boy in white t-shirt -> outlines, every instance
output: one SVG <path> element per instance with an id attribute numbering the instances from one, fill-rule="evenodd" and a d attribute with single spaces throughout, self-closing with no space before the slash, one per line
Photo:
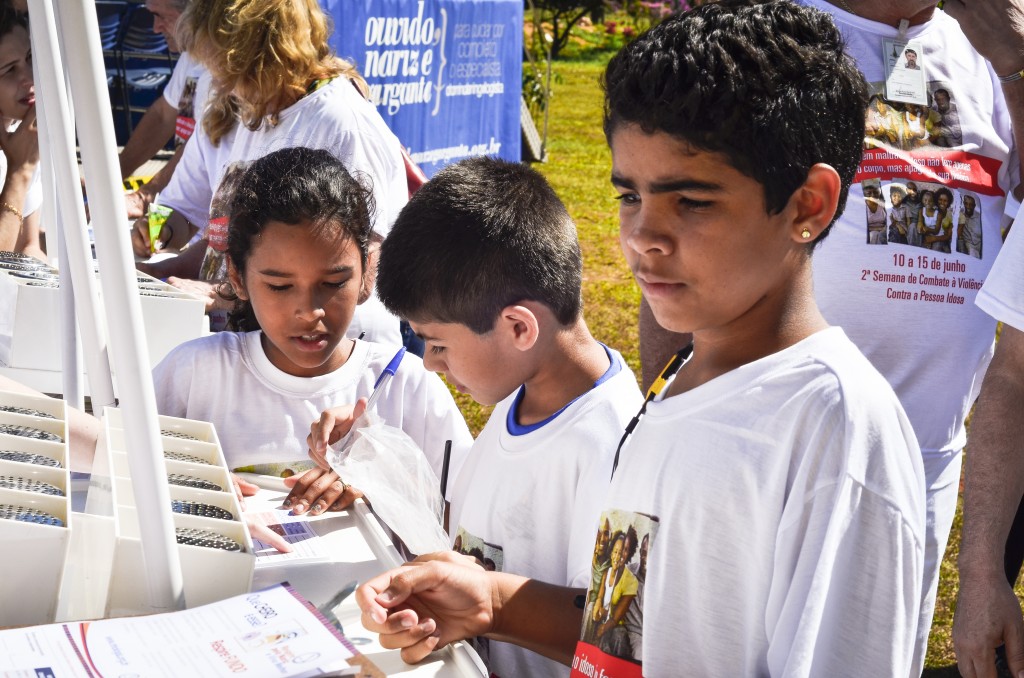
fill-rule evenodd
<path id="1" fill-rule="evenodd" d="M 491 158 L 473 158 L 445 168 L 420 189 L 403 210 L 382 246 L 377 282 L 379 296 L 392 313 L 406 318 L 425 343 L 424 366 L 443 374 L 460 391 L 495 409 L 451 488 L 450 530 L 455 551 L 475 557 L 487 568 L 571 586 L 585 586 L 592 576 L 590 550 L 609 477 L 616 443 L 642 399 L 634 376 L 618 352 L 593 339 L 583 318 L 581 292 L 582 262 L 575 226 L 561 201 L 540 174 L 524 165 Z M 486 647 L 491 676 L 568 676 L 568 668 L 531 652 L 505 643 L 491 643 Z"/>
<path id="2" fill-rule="evenodd" d="M 440 553 L 372 579 L 356 592 L 365 625 L 412 662 L 457 638 L 483 634 L 523 645 L 571 665 L 573 676 L 919 676 L 922 657 L 915 655 L 924 550 L 924 473 L 913 431 L 891 388 L 839 329 L 828 327 L 813 301 L 811 255 L 843 207 L 860 158 L 868 91 L 828 14 L 784 1 L 753 4 L 724 0 L 672 17 L 630 43 L 610 62 L 605 75 L 605 131 L 612 151 L 612 183 L 620 195 L 620 245 L 660 325 L 694 336 L 671 366 L 684 363 L 621 446 L 596 539 L 591 593 L 503 573 L 487 573 Z"/>

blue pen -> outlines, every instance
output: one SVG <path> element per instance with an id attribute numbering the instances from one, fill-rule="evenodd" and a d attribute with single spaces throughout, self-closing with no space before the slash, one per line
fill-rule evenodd
<path id="1" fill-rule="evenodd" d="M 406 348 L 402 347 L 394 356 L 384 369 L 374 384 L 374 389 L 368 400 L 366 410 L 369 411 L 375 404 L 383 392 L 386 385 L 395 374 L 406 352 Z"/>

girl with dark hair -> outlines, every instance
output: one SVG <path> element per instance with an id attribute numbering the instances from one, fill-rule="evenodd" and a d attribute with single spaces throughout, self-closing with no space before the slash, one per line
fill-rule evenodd
<path id="1" fill-rule="evenodd" d="M 240 176 L 228 209 L 227 267 L 231 290 L 224 294 L 234 300 L 230 332 L 222 332 L 185 343 L 170 353 L 153 371 L 159 413 L 213 422 L 231 469 L 292 478 L 293 490 L 287 501 L 296 513 L 343 509 L 360 494 L 342 483 L 335 473 L 317 468 L 308 460 L 305 440 L 311 424 L 328 408 L 359 402 L 371 394 L 376 380 L 399 347 L 345 337 L 357 305 L 367 298 L 374 279 L 368 264 L 373 206 L 370 194 L 330 152 L 298 147 L 281 150 L 253 162 Z M 453 440 L 451 469 L 457 470 L 473 439 L 450 393 L 438 377 L 424 369 L 419 357 L 406 356 L 375 407 L 385 423 L 404 430 L 422 449 L 435 472 L 440 476 L 445 440 Z"/>

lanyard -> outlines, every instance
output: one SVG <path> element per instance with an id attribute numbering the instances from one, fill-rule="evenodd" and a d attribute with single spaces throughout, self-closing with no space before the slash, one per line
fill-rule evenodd
<path id="1" fill-rule="evenodd" d="M 613 478 L 618 465 L 621 451 L 626 441 L 634 430 L 645 413 L 647 405 L 659 395 L 666 385 L 669 379 L 677 373 L 691 358 L 693 351 L 693 343 L 691 342 L 682 349 L 675 353 L 652 384 L 648 390 L 643 403 L 637 413 L 629 422 L 622 437 L 619 442 L 613 461 L 612 476 Z"/>

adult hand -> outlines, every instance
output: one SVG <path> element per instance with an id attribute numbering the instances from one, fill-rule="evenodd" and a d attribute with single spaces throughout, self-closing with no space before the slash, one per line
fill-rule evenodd
<path id="1" fill-rule="evenodd" d="M 172 276 L 167 278 L 167 283 L 172 286 L 182 291 L 202 299 L 206 302 L 205 311 L 208 313 L 215 308 L 222 307 L 225 301 L 217 292 L 217 287 L 211 282 L 176 277 Z"/>
<path id="2" fill-rule="evenodd" d="M 1024 0 L 986 0 L 982 2 L 971 2 L 969 8 L 963 0 L 943 0 L 943 10 L 957 21 L 974 48 L 991 63 L 997 75 L 1004 76 L 1009 75 L 1024 68 L 1024 57 L 1021 53 L 1021 46 L 1024 42 Z"/>
<path id="3" fill-rule="evenodd" d="M 131 219 L 137 219 L 146 216 L 149 202 L 139 191 L 133 191 L 124 195 L 127 217 Z M 148 218 L 147 223 L 146 235 L 148 239 Z M 133 234 L 136 229 L 133 227 Z"/>
<path id="4" fill-rule="evenodd" d="M 9 132 L 0 124 L 0 147 L 7 159 L 8 173 L 19 171 L 34 172 L 39 162 L 39 151 L 37 121 L 35 106 L 33 103 L 19 126 L 13 132 Z"/>
<path id="5" fill-rule="evenodd" d="M 302 514 L 308 510 L 311 515 L 318 515 L 328 510 L 339 511 L 346 508 L 363 495 L 359 490 L 344 483 L 337 474 L 328 469 L 316 468 L 307 471 L 301 475 L 284 479 L 285 484 L 292 489 L 282 504 L 296 514 Z"/>
<path id="6" fill-rule="evenodd" d="M 361 624 L 369 631 L 379 633 L 381 645 L 388 649 L 401 649 L 402 660 L 416 664 L 434 651 L 456 641 L 485 634 L 493 630 L 498 597 L 493 574 L 476 567 L 448 561 L 446 557 L 436 557 L 432 555 L 379 575 L 357 589 L 356 600 L 362 611 Z"/>
<path id="7" fill-rule="evenodd" d="M 326 459 L 327 450 L 328 446 L 335 443 L 350 431 L 353 424 L 365 411 L 368 399 L 364 397 L 359 399 L 354 405 L 346 405 L 328 409 L 323 412 L 318 420 L 314 421 L 311 425 L 310 433 L 307 437 L 308 455 L 321 469 L 329 469 L 330 466 Z"/>
<path id="8" fill-rule="evenodd" d="M 132 227 L 131 234 L 131 240 L 133 252 L 137 257 L 146 258 L 150 257 L 152 253 L 149 229 L 148 216 L 142 215 L 138 215 Z M 157 250 L 162 244 L 158 243 Z"/>
<path id="9" fill-rule="evenodd" d="M 953 640 L 959 671 L 964 678 L 996 678 L 995 648 L 1004 644 L 1011 675 L 1020 676 L 1024 671 L 1024 622 L 1019 601 L 1000 571 L 994 571 L 992 576 L 986 578 L 961 575 L 959 591 L 953 629 Z"/>

